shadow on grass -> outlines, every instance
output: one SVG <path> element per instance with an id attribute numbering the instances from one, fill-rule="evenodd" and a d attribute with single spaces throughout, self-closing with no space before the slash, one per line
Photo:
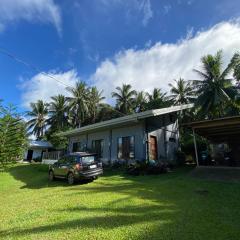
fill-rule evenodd
<path id="1" fill-rule="evenodd" d="M 227 201 L 216 196 L 211 199 L 211 187 L 208 195 L 203 195 L 195 192 L 195 185 L 194 178 L 188 177 L 190 169 L 181 169 L 172 173 L 155 176 L 128 176 L 117 170 L 111 171 L 106 171 L 103 177 L 96 184 L 92 184 L 79 188 L 78 186 L 67 188 L 59 196 L 64 193 L 65 199 L 70 199 L 74 195 L 78 200 L 78 196 L 83 195 L 86 199 L 97 198 L 101 201 L 101 197 L 112 193 L 110 202 L 103 199 L 102 203 L 82 207 L 80 199 L 78 205 L 71 205 L 65 208 L 61 205 L 61 209 L 55 209 L 51 214 L 58 216 L 67 216 L 68 220 L 39 226 L 26 226 L 23 228 L 13 228 L 0 231 L 0 237 L 16 239 L 25 236 L 36 235 L 36 238 L 43 238 L 43 234 L 60 234 L 65 231 L 72 233 L 69 231 L 82 229 L 85 234 L 91 231 L 96 236 L 96 230 L 116 230 L 116 239 L 121 238 L 118 235 L 118 228 L 127 234 L 133 232 L 131 239 L 199 239 L 199 233 L 205 234 L 206 237 L 201 239 L 213 239 L 211 233 L 215 234 L 221 232 L 216 239 L 236 239 L 231 236 L 238 233 L 232 220 L 232 216 L 237 206 L 234 201 L 235 208 L 233 212 L 231 207 L 228 208 L 229 214 L 224 214 L 224 221 L 231 226 L 229 229 L 234 228 L 235 232 L 224 232 L 216 223 L 222 221 L 222 213 L 218 210 L 212 210 L 213 207 L 218 209 L 224 205 Z M 40 165 L 18 165 L 9 170 L 10 174 L 16 179 L 22 181 L 25 185 L 21 188 L 31 188 L 35 189 L 48 187 L 67 186 L 65 182 L 60 181 L 49 184 L 47 178 L 47 167 Z M 224 190 L 229 194 L 228 199 L 234 199 L 235 191 Z M 208 188 L 208 184 L 199 182 L 199 186 Z M 218 190 L 219 197 L 223 193 Z M 187 236 L 190 231 L 191 237 Z M 81 232 L 78 237 L 81 239 Z M 208 207 L 209 203 L 212 208 Z M 122 227 L 127 227 L 123 230 Z M 184 235 L 180 238 L 179 235 Z"/>
<path id="2" fill-rule="evenodd" d="M 65 179 L 59 179 L 53 182 L 49 182 L 48 177 L 48 166 L 39 164 L 23 164 L 19 165 L 16 165 L 8 169 L 8 171 L 15 179 L 24 183 L 24 185 L 20 188 L 38 189 L 42 188 L 51 187 L 68 186 L 68 185 Z M 112 170 L 106 169 L 108 170 L 104 170 L 104 174 L 103 177 L 110 177 L 117 176 L 126 179 L 130 180 L 137 183 L 150 183 L 157 178 L 161 178 L 161 181 L 167 181 L 171 180 L 171 181 L 175 178 L 184 177 L 185 173 L 189 172 L 189 169 L 183 169 L 173 173 L 164 174 L 156 176 L 157 175 L 147 176 L 130 176 L 125 173 L 121 170 Z M 86 181 L 82 181 L 77 183 L 77 185 L 85 184 L 90 183 Z M 77 188 L 71 187 L 72 190 L 75 190 Z"/>
<path id="3" fill-rule="evenodd" d="M 15 237 L 24 236 L 32 234 L 42 234 L 54 231 L 56 232 L 61 231 L 65 231 L 77 229 L 92 229 L 93 231 L 97 229 L 99 230 L 104 229 L 108 230 L 115 229 L 121 227 L 133 226 L 140 223 L 158 223 L 160 226 L 172 223 L 174 213 L 177 211 L 173 209 L 166 207 L 159 208 L 158 206 L 141 206 L 143 207 L 129 208 L 119 208 L 115 209 L 103 208 L 87 208 L 77 209 L 73 208 L 68 210 L 62 210 L 64 211 L 68 211 L 70 215 L 72 211 L 80 211 L 84 214 L 90 212 L 95 213 L 97 212 L 100 216 L 87 217 L 83 217 L 76 219 L 59 223 L 33 227 L 29 228 L 19 229 L 11 229 L 4 231 L 0 231 L 0 236 L 7 237 Z M 103 216 L 100 215 L 107 211 L 108 215 Z M 111 213 L 115 213 L 115 215 L 111 215 Z"/>
<path id="4" fill-rule="evenodd" d="M 66 180 L 64 179 L 57 179 L 51 183 L 48 179 L 48 167 L 47 165 L 35 164 L 25 164 L 23 165 L 16 165 L 10 168 L 9 169 L 8 171 L 15 179 L 24 183 L 24 186 L 21 187 L 21 189 L 29 188 L 30 189 L 37 189 L 50 187 L 69 186 Z M 90 183 L 86 181 L 82 181 L 82 182 L 77 184 L 85 184 Z"/>

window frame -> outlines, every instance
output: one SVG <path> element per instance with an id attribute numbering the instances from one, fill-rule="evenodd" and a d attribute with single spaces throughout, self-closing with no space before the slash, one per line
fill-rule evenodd
<path id="1" fill-rule="evenodd" d="M 101 154 L 102 155 L 98 155 L 98 154 L 99 153 L 95 152 L 96 153 L 98 158 L 103 158 L 104 146 L 104 139 L 96 139 L 92 140 L 92 150 L 95 151 L 96 149 L 96 142 L 100 142 Z"/>
<path id="2" fill-rule="evenodd" d="M 77 142 L 73 142 L 72 146 L 72 150 L 73 154 L 75 152 L 83 152 L 86 151 L 86 143 L 85 145 L 83 141 L 75 141 Z M 78 145 L 77 146 L 76 149 L 77 147 L 76 151 L 74 151 L 74 144 Z"/>
<path id="3" fill-rule="evenodd" d="M 117 139 L 117 159 L 122 160 L 130 160 L 135 159 L 135 154 L 136 156 L 135 149 L 136 149 L 135 146 L 135 136 L 133 135 L 129 135 L 131 136 L 127 136 L 119 137 Z M 126 138 L 125 139 L 129 138 L 129 149 L 128 158 L 123 158 L 123 144 L 124 140 L 122 139 Z M 119 141 L 121 138 L 121 146 L 122 144 L 121 151 L 121 157 L 119 157 L 120 152 Z M 133 146 L 131 146 L 131 141 L 133 138 Z M 131 152 L 133 153 L 133 157 L 131 157 Z"/>

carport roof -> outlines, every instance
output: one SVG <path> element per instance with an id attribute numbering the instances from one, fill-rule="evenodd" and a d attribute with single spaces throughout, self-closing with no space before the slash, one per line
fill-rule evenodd
<path id="1" fill-rule="evenodd" d="M 240 139 L 240 116 L 236 116 L 232 117 L 229 117 L 212 120 L 208 120 L 195 122 L 188 124 L 194 131 L 196 133 L 199 135 L 204 137 L 211 141 L 216 142 L 220 142 L 238 140 Z"/>

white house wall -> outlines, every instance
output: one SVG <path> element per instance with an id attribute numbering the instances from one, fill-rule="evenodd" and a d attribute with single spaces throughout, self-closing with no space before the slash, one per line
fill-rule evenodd
<path id="1" fill-rule="evenodd" d="M 92 141 L 94 140 L 98 140 L 102 139 L 104 142 L 103 154 L 103 158 L 101 160 L 106 163 L 110 161 L 110 156 L 112 162 L 117 160 L 118 140 L 119 137 L 134 136 L 135 138 L 135 158 L 138 159 L 144 159 L 145 157 L 145 153 L 144 130 L 144 126 L 143 122 L 140 122 L 135 124 L 131 126 L 125 126 L 120 128 L 116 128 L 103 131 L 97 131 L 93 133 L 91 133 L 75 136 L 70 138 L 69 141 L 70 145 L 69 149 L 71 153 L 72 151 L 72 147 L 74 142 L 81 142 L 86 144 L 88 150 L 92 148 Z M 110 144 L 110 141 L 112 141 L 111 145 Z M 110 146 L 111 146 L 111 152 L 110 150 Z"/>
<path id="2" fill-rule="evenodd" d="M 144 138 L 145 140 L 144 133 L 144 125 L 143 121 L 132 126 L 125 127 L 114 129 L 112 131 L 112 149 L 111 151 L 112 161 L 117 160 L 118 139 L 119 138 L 121 137 L 134 136 L 135 142 L 135 159 L 140 160 L 145 159 L 145 143 Z"/>
<path id="3" fill-rule="evenodd" d="M 171 115 L 173 116 L 167 115 L 157 117 L 153 117 L 144 121 L 140 121 L 133 124 L 116 128 L 93 132 L 91 133 L 78 135 L 70 137 L 69 142 L 69 151 L 72 152 L 72 147 L 74 142 L 80 142 L 86 145 L 87 149 L 92 149 L 92 140 L 98 140 L 102 139 L 104 141 L 103 156 L 102 161 L 107 163 L 111 160 L 112 163 L 118 159 L 117 153 L 118 147 L 118 138 L 130 136 L 134 136 L 135 140 L 135 159 L 141 160 L 146 158 L 146 140 L 145 131 L 149 132 L 148 133 L 148 137 L 152 135 L 157 137 L 158 151 L 158 158 L 160 159 L 164 158 L 167 159 L 171 159 L 175 157 L 175 153 L 178 146 L 178 136 L 177 115 Z M 170 138 L 175 138 L 176 143 L 174 143 L 169 141 Z"/>
<path id="4" fill-rule="evenodd" d="M 110 130 L 106 130 L 108 131 L 102 131 L 88 134 L 88 143 L 87 147 L 88 149 L 92 149 L 92 141 L 97 140 L 103 140 L 103 156 L 101 160 L 102 161 L 106 163 L 109 161 L 109 157 L 110 157 L 109 153 L 110 135 Z"/>

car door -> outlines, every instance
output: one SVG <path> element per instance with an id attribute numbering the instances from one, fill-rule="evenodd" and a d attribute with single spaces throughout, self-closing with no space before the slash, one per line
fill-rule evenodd
<path id="1" fill-rule="evenodd" d="M 59 174 L 58 176 L 65 177 L 68 173 L 69 166 L 70 164 L 69 160 L 69 156 L 64 156 L 66 157 L 63 157 L 61 162 L 59 166 L 59 171 L 58 175 Z"/>
<path id="2" fill-rule="evenodd" d="M 63 157 L 59 159 L 57 163 L 56 163 L 53 165 L 57 164 L 56 165 L 54 169 L 54 172 L 55 176 L 64 177 L 67 173 L 67 157 Z"/>

